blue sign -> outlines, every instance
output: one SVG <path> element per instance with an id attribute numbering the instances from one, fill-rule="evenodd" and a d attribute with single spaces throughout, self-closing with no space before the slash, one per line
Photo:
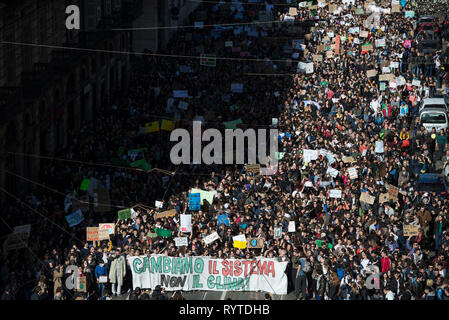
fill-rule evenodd
<path id="1" fill-rule="evenodd" d="M 229 219 L 226 214 L 222 214 L 217 217 L 218 219 L 218 226 L 222 225 L 220 224 L 225 224 L 226 226 L 230 226 L 230 223 Z"/>
<path id="2" fill-rule="evenodd" d="M 81 223 L 84 219 L 83 215 L 81 210 L 77 210 L 77 211 L 69 215 L 65 216 L 66 220 L 68 223 L 70 227 L 76 226 L 77 225 Z"/>
<path id="3" fill-rule="evenodd" d="M 189 193 L 189 210 L 193 211 L 197 211 L 200 210 L 201 206 L 201 200 L 200 193 Z"/>

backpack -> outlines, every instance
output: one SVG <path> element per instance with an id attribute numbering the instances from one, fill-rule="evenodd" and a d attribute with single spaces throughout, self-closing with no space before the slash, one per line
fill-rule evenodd
<path id="1" fill-rule="evenodd" d="M 346 273 L 343 267 L 338 267 L 337 270 L 337 274 L 340 280 L 344 278 L 346 275 Z"/>

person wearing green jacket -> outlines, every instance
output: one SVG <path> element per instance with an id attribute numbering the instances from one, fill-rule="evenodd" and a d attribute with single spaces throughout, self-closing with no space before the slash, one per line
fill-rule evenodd
<path id="1" fill-rule="evenodd" d="M 436 139 L 436 141 L 438 145 L 439 150 L 444 151 L 447 143 L 447 137 L 444 131 L 444 129 L 441 129 L 439 134 Z"/>

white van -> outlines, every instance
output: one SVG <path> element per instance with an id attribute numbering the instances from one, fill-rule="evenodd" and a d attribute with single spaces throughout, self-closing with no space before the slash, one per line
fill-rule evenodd
<path id="1" fill-rule="evenodd" d="M 448 111 L 449 111 L 449 109 L 446 103 L 445 104 L 445 100 L 442 96 L 441 98 L 428 98 L 424 99 L 420 109 L 420 111 L 427 108 L 434 108 L 439 109 L 437 108 L 442 108 Z"/>
<path id="2" fill-rule="evenodd" d="M 423 108 L 420 113 L 420 122 L 425 128 L 429 133 L 434 127 L 438 135 L 440 128 L 445 130 L 449 127 L 448 118 L 448 114 L 446 109 L 440 108 Z"/>

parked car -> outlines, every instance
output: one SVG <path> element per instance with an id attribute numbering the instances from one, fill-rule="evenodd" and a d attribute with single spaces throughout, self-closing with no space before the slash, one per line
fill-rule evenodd
<path id="1" fill-rule="evenodd" d="M 424 174 L 420 174 L 418 178 L 416 186 L 416 190 L 425 198 L 426 194 L 435 192 L 441 196 L 445 196 L 449 195 L 449 188 L 444 177 L 444 176 L 437 174 L 428 173 Z"/>
<path id="2" fill-rule="evenodd" d="M 440 129 L 446 130 L 449 126 L 448 115 L 446 108 L 423 108 L 420 112 L 420 123 L 428 132 L 432 131 L 432 128 L 435 128 L 438 133 Z"/>

